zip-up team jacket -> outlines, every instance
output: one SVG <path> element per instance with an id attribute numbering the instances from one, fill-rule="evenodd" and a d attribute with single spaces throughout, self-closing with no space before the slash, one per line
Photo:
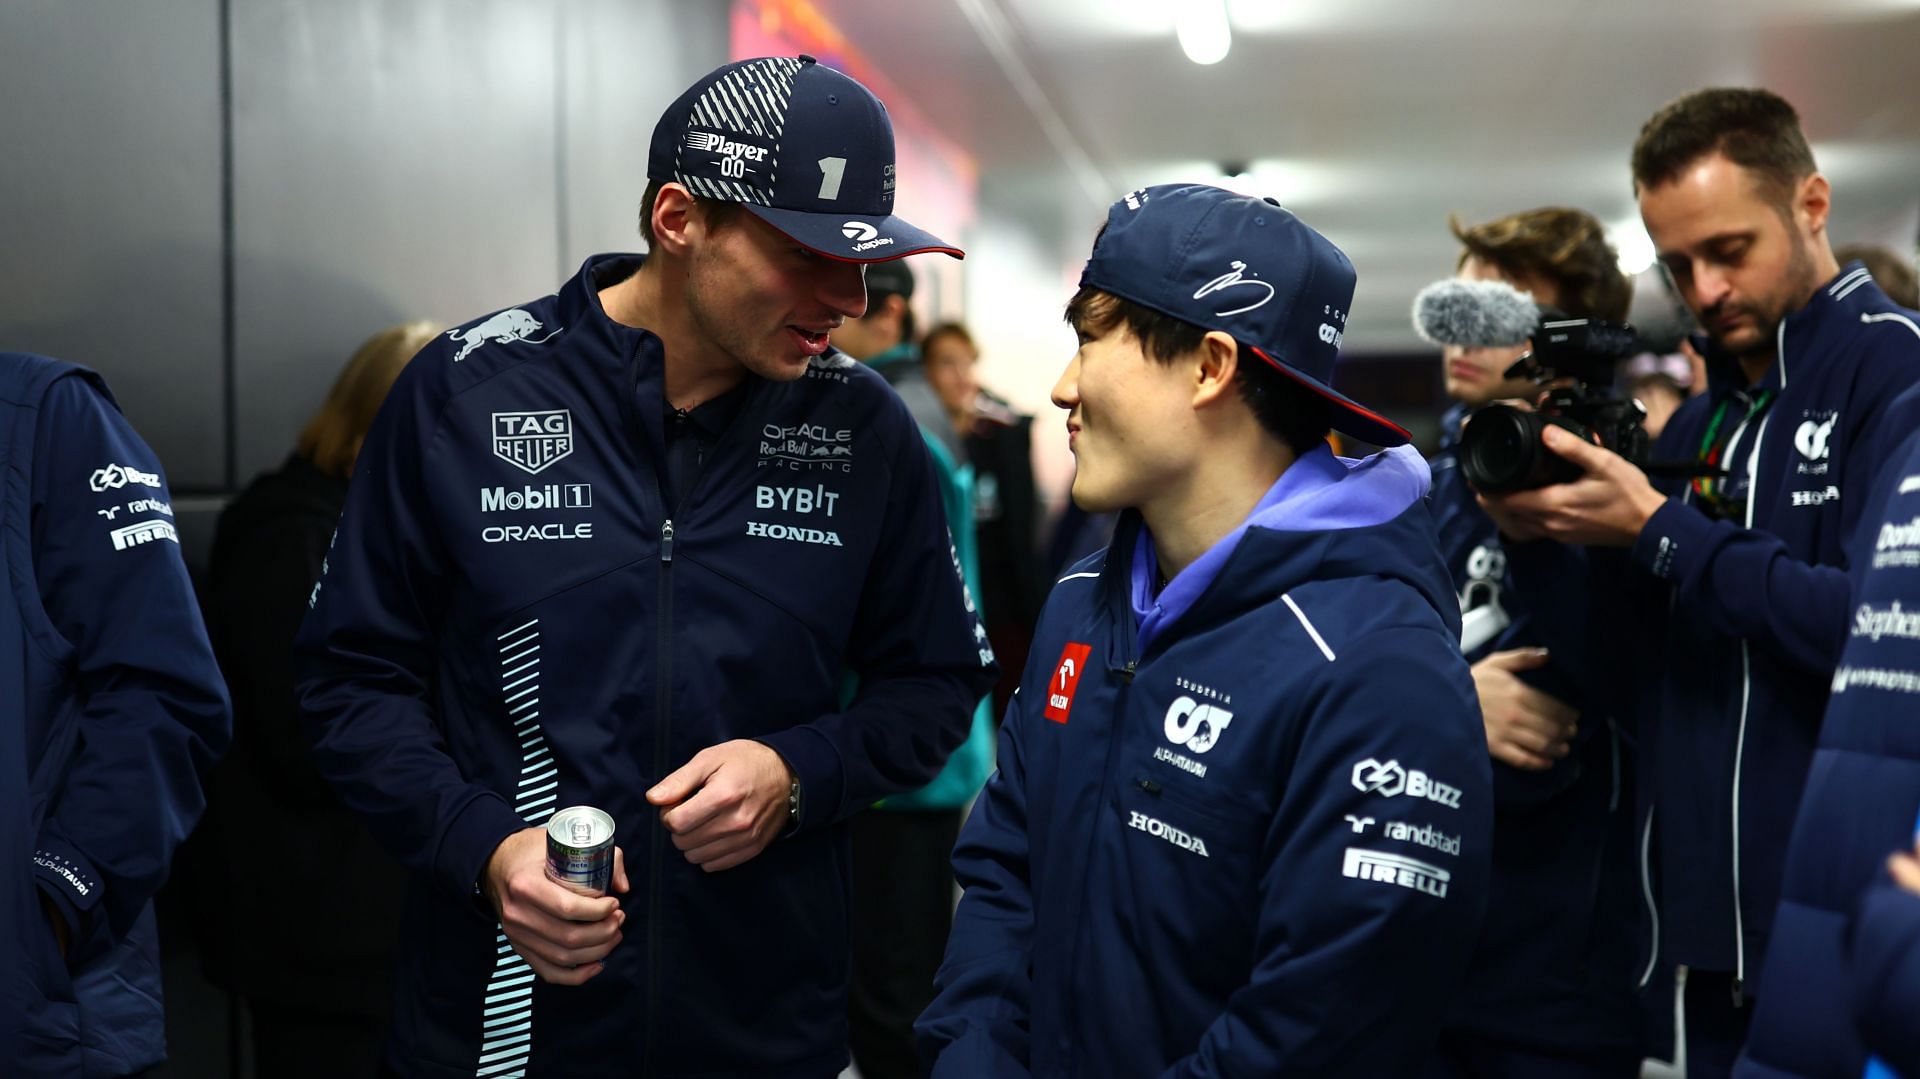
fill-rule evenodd
<path id="1" fill-rule="evenodd" d="M 1770 407 L 1749 424 L 1737 402 L 1729 403 L 1723 422 L 1738 425 L 1722 458 L 1751 488 L 1742 520 L 1717 520 L 1697 507 L 1686 479 L 1655 480 L 1672 497 L 1649 521 L 1630 553 L 1641 572 L 1597 586 L 1638 592 L 1637 615 L 1608 625 L 1605 638 L 1637 651 L 1622 675 L 1640 684 L 1641 864 L 1648 873 L 1653 953 L 1642 973 L 1644 983 L 1661 963 L 1731 973 L 1742 986 L 1758 973 L 1777 902 L 1788 839 L 1849 618 L 1846 548 L 1879 468 L 1920 417 L 1894 400 L 1920 379 L 1920 337 L 1856 262 L 1780 323 L 1775 363 L 1755 389 L 1774 393 Z M 1651 452 L 1656 460 L 1694 460 L 1717 407 L 1745 380 L 1730 356 L 1708 354 L 1709 392 L 1682 405 Z M 1552 590 L 1528 565 L 1540 543 L 1509 549 L 1527 591 Z"/>
<path id="2" fill-rule="evenodd" d="M 1128 512 L 1110 549 L 1079 564 L 1054 587 L 999 740 L 999 768 L 977 802 L 954 855 L 964 892 L 932 1005 L 916 1026 L 934 1077 L 1408 1075 L 1432 1048 L 1446 998 L 1458 987 L 1485 899 L 1490 811 L 1489 768 L 1470 676 L 1458 652 L 1458 608 L 1434 547 L 1425 464 L 1409 448 L 1343 463 L 1323 447 L 1293 464 L 1246 522 L 1153 596 L 1157 566 L 1138 514 Z"/>
<path id="3" fill-rule="evenodd" d="M 1911 849 L 1920 800 L 1920 609 L 1920 437 L 1918 432 L 1883 467 L 1850 549 L 1852 587 L 1846 639 L 1787 855 L 1780 903 L 1765 961 L 1754 1029 L 1738 1074 L 1762 1079 L 1861 1075 L 1866 1053 L 1862 1034 L 1897 1035 L 1914 1058 L 1914 1011 L 1897 1011 L 1890 1002 L 1920 999 L 1920 978 L 1914 977 L 1917 936 L 1901 942 L 1900 932 L 1868 927 L 1863 937 L 1852 921 L 1863 900 L 1889 908 L 1878 916 L 1900 920 L 1899 903 L 1866 898 L 1893 851 Z M 1856 1028 L 1849 1004 L 1866 1003 L 1870 1026 Z M 1874 1014 L 1897 1022 L 1871 1023 Z"/>
<path id="4" fill-rule="evenodd" d="M 791 383 L 748 378 L 739 410 L 675 505 L 663 501 L 665 414 L 660 339 L 607 318 L 596 293 L 639 269 L 638 256 L 596 256 L 558 294 L 448 332 L 408 364 L 371 430 L 295 656 L 319 768 L 416 876 L 404 922 L 391 1064 L 404 1074 L 825 1076 L 844 1066 L 849 868 L 843 819 L 881 797 L 927 783 L 960 739 L 995 667 L 957 573 L 927 455 L 910 416 L 877 375 L 832 352 Z M 503 838 L 575 803 L 598 806 L 613 816 L 631 880 L 624 938 L 582 987 L 543 984 L 511 950 L 475 888 L 489 855 Z M 742 867 L 706 874 L 676 851 L 643 793 L 703 748 L 735 738 L 757 738 L 784 756 L 804 789 L 798 826 Z M 860 675 L 860 692 L 841 710 L 837 693 L 847 669 Z"/>
<path id="5" fill-rule="evenodd" d="M 1460 467 L 1457 446 L 1467 409 L 1457 405 L 1443 416 L 1440 448 L 1432 460 L 1433 504 L 1441 554 L 1460 599 L 1463 655 L 1471 665 L 1498 651 L 1526 647 L 1548 647 L 1550 664 L 1516 676 L 1581 711 L 1580 729 L 1568 755 L 1544 772 L 1526 771 L 1492 760 L 1495 802 L 1488 909 L 1464 988 L 1450 1004 L 1446 1031 L 1452 1035 L 1560 1054 L 1633 1052 L 1639 1043 L 1634 954 L 1638 882 L 1634 864 L 1634 800 L 1626 764 L 1629 756 L 1610 696 L 1596 686 L 1594 629 L 1596 598 L 1588 593 L 1586 559 L 1611 554 L 1570 547 L 1552 550 L 1565 561 L 1548 602 L 1515 591 L 1497 526 L 1480 506 Z"/>
<path id="6" fill-rule="evenodd" d="M 203 779 L 231 736 L 228 702 L 180 553 L 169 493 L 156 456 L 124 420 L 99 375 L 46 357 L 0 353 L 0 562 L 6 570 L 6 602 L 0 604 L 0 808 L 14 866 L 4 875 L 8 921 L 0 930 L 21 954 L 0 973 L 0 1012 L 22 1028 L 0 1065 L 9 1076 L 119 1076 L 157 1065 L 165 1056 L 161 985 L 152 897 L 165 880 L 173 853 L 204 808 Z M 51 899 L 73 935 L 68 955 L 61 956 L 41 898 Z"/>

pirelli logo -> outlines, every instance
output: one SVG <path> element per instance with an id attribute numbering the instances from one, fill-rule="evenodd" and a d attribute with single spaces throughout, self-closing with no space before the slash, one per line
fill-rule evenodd
<path id="1" fill-rule="evenodd" d="M 1343 875 L 1350 878 L 1391 884 L 1440 898 L 1446 897 L 1451 874 L 1446 870 L 1419 860 L 1396 854 L 1349 847 L 1344 856 Z"/>

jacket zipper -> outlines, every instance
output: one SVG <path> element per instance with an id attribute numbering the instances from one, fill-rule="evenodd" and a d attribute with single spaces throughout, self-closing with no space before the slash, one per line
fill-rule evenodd
<path id="1" fill-rule="evenodd" d="M 671 655 L 671 571 L 674 528 L 672 519 L 663 519 L 660 536 L 661 541 L 656 652 L 657 664 L 654 773 L 657 782 L 665 777 L 669 746 Z M 642 1074 L 652 1074 L 658 1022 L 661 973 L 660 937 L 663 909 L 661 881 L 666 839 L 664 825 L 649 829 L 650 844 L 647 934 L 647 1016 Z"/>
<path id="2" fill-rule="evenodd" d="M 1641 838 L 1640 851 L 1640 869 L 1643 899 L 1649 912 L 1652 928 L 1652 937 L 1648 964 L 1639 981 L 1639 987 L 1643 989 L 1649 984 L 1652 975 L 1657 967 L 1660 953 L 1660 926 L 1659 911 L 1651 889 L 1650 850 L 1651 832 L 1657 807 L 1650 807 Z"/>

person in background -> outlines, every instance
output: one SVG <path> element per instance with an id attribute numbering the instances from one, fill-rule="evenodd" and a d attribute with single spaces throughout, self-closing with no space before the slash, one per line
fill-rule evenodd
<path id="1" fill-rule="evenodd" d="M 1633 970 L 1637 885 L 1632 856 L 1632 794 L 1622 762 L 1620 726 L 1596 688 L 1583 553 L 1569 550 L 1565 586 L 1546 604 L 1514 593 L 1498 528 L 1477 502 L 1460 465 L 1458 442 L 1475 411 L 1500 399 L 1537 397 L 1533 382 L 1504 375 L 1528 346 L 1444 349 L 1445 392 L 1457 403 L 1443 416 L 1441 448 L 1430 463 L 1440 548 L 1460 597 L 1463 654 L 1472 666 L 1494 777 L 1493 869 L 1487 917 L 1462 994 L 1453 999 L 1428 1076 L 1435 1079 L 1519 1076 L 1624 1077 L 1637 1075 L 1642 1057 Z M 1622 321 L 1631 291 L 1598 220 L 1579 209 L 1547 206 L 1467 227 L 1450 223 L 1461 247 L 1455 271 L 1462 279 L 1503 281 L 1563 317 Z"/>
<path id="2" fill-rule="evenodd" d="M 949 322 L 930 329 L 920 344 L 927 375 L 959 433 L 974 472 L 974 519 L 980 566 L 980 599 L 990 641 L 1001 663 L 1002 677 L 994 692 L 992 715 L 1001 716 L 1017 685 L 1048 581 L 1037 547 L 1038 500 L 1032 464 L 1032 416 L 1017 412 L 1007 401 L 980 386 L 975 375 L 979 353 L 970 333 L 961 323 Z"/>
<path id="3" fill-rule="evenodd" d="M 1904 257 L 1884 245 L 1872 244 L 1848 244 L 1835 249 L 1835 259 L 1843 266 L 1856 262 L 1863 264 L 1888 298 L 1906 309 L 1920 308 L 1920 277 L 1917 273 L 1912 255 Z"/>
<path id="4" fill-rule="evenodd" d="M 128 1076 L 159 1067 L 165 1059 L 164 1014 L 153 896 L 167 878 L 172 857 L 202 812 L 204 780 L 231 737 L 229 704 L 180 552 L 170 492 L 157 457 L 124 418 L 102 379 L 89 370 L 40 356 L 0 352 L 0 556 L 9 597 L 0 610 L 0 758 L 0 820 L 18 857 L 0 879 L 12 921 L 0 928 L 19 951 L 0 976 L 0 1020 L 19 1043 L 0 1065 L 8 1076 Z"/>
<path id="5" fill-rule="evenodd" d="M 248 1001 L 256 1073 L 276 1077 L 371 1075 L 377 1072 L 390 1016 L 392 972 L 406 875 L 320 777 L 295 708 L 291 651 L 314 584 L 320 575 L 360 447 L 388 390 L 408 360 L 439 332 L 430 322 L 411 322 L 380 331 L 357 348 L 279 469 L 259 475 L 221 512 L 212 547 L 205 600 L 210 633 L 235 706 L 234 750 L 214 774 L 206 826 L 218 852 L 213 894 L 219 901 L 202 945 L 220 949 L 229 988 Z"/>
<path id="6" fill-rule="evenodd" d="M 1457 990 L 1485 902 L 1492 792 L 1470 674 L 1458 651 L 1459 617 L 1426 504 L 1429 472 L 1401 429 L 1329 385 L 1356 278 L 1346 255 L 1277 204 L 1197 184 L 1136 190 L 1112 206 L 1066 314 L 1081 343 L 1053 390 L 1077 461 L 1074 501 L 1122 516 L 1112 547 L 1078 565 L 1051 591 L 1021 686 L 1001 727 L 999 769 L 977 802 L 953 857 L 965 889 L 933 1003 L 916 1027 L 933 1077 L 1406 1075 L 1431 1052 L 1443 1002 Z M 1332 426 L 1389 449 L 1359 462 L 1336 459 L 1324 437 Z"/>
<path id="7" fill-rule="evenodd" d="M 1684 1019 L 1686 1066 L 1691 1079 L 1729 1075 L 1751 1029 L 1759 1040 L 1786 1036 L 1798 1014 L 1788 993 L 1771 1023 L 1753 1019 L 1773 988 L 1758 982 L 1775 926 L 1788 840 L 1850 616 L 1847 552 L 1876 475 L 1920 418 L 1901 396 L 1920 379 L 1920 335 L 1860 266 L 1839 267 L 1826 233 L 1834 198 L 1789 103 L 1764 89 L 1711 88 L 1686 94 L 1662 107 L 1645 124 L 1631 153 L 1635 196 L 1654 249 L 1708 338 L 1709 392 L 1681 405 L 1650 452 L 1653 460 L 1683 462 L 1691 472 L 1650 476 L 1620 455 L 1548 426 L 1541 443 L 1580 470 L 1574 481 L 1484 499 L 1502 531 L 1517 584 L 1548 602 L 1563 586 L 1561 545 L 1620 548 L 1626 563 L 1592 587 L 1621 609 L 1595 636 L 1620 650 L 1610 659 L 1632 701 L 1641 805 L 1639 833 L 1658 950 L 1648 984 L 1672 984 Z"/>
<path id="8" fill-rule="evenodd" d="M 1681 352 L 1662 354 L 1645 352 L 1628 359 L 1621 373 L 1627 395 L 1641 402 L 1645 412 L 1643 425 L 1650 440 L 1657 439 L 1669 419 L 1693 392 L 1693 368 L 1687 355 Z"/>
<path id="9" fill-rule="evenodd" d="M 888 798 L 850 821 L 853 846 L 853 972 L 849 998 L 850 1049 L 863 1079 L 912 1079 L 919 1074 L 913 1041 L 912 1023 L 931 1001 L 933 978 L 943 955 L 952 915 L 955 888 L 950 856 L 965 811 L 991 770 L 993 717 L 989 700 L 975 704 L 968 736 L 928 787 Z M 906 404 L 934 461 L 952 549 L 983 623 L 992 616 L 982 597 L 974 518 L 975 475 L 951 414 L 914 345 L 913 274 L 902 262 L 874 264 L 867 269 L 868 307 L 864 316 L 844 322 L 832 334 L 833 345 L 882 375 Z"/>

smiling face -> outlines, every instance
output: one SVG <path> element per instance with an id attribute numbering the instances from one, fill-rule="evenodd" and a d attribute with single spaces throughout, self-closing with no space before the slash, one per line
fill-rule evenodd
<path id="1" fill-rule="evenodd" d="M 1772 353 L 1781 320 L 1807 302 L 1821 280 L 1818 257 L 1828 208 L 1826 181 L 1816 173 L 1799 181 L 1787 206 L 1766 196 L 1753 172 L 1714 152 L 1697 160 L 1670 182 L 1639 190 L 1638 201 L 1644 223 L 1681 296 L 1708 334 L 1735 357 Z"/>
<path id="2" fill-rule="evenodd" d="M 709 343 L 755 374 L 771 380 L 788 381 L 804 375 L 810 361 L 828 348 L 829 334 L 845 320 L 858 317 L 866 308 L 863 266 L 826 258 L 805 248 L 750 213 L 740 213 L 719 228 L 704 230 L 689 259 L 685 296 L 694 326 Z"/>
<path id="3" fill-rule="evenodd" d="M 1078 329 L 1080 345 L 1051 392 L 1053 404 L 1068 411 L 1069 446 L 1077 463 L 1071 490 L 1075 503 L 1088 512 L 1111 512 L 1144 505 L 1182 486 L 1192 471 L 1192 459 L 1198 439 L 1193 431 L 1193 385 L 1191 368 L 1185 364 L 1156 362 L 1121 320 L 1099 332 L 1085 327 Z"/>
<path id="4" fill-rule="evenodd" d="M 1450 398 L 1475 409 L 1497 400 L 1513 398 L 1533 399 L 1537 391 L 1533 383 L 1525 378 L 1506 378 L 1504 372 L 1528 349 L 1525 345 L 1503 348 L 1469 348 L 1448 344 L 1442 352 L 1445 391 Z M 1537 304 L 1556 306 L 1560 299 L 1552 283 L 1543 279 L 1510 275 L 1495 265 L 1476 256 L 1468 255 L 1456 275 L 1459 279 L 1478 281 L 1488 280 L 1499 281 L 1531 294 Z"/>

